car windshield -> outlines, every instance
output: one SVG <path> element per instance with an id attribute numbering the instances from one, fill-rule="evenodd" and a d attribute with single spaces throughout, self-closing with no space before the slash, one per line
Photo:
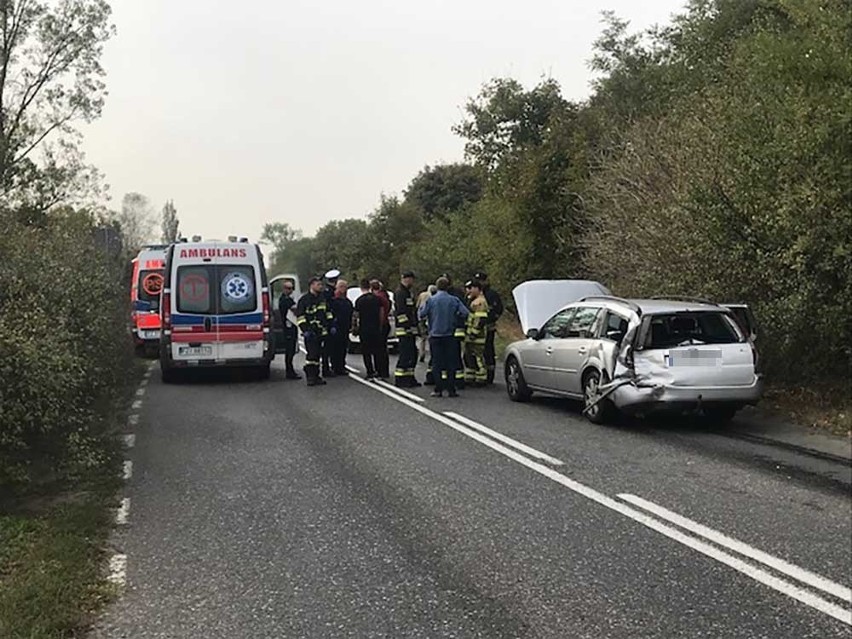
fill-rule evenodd
<path id="1" fill-rule="evenodd" d="M 691 345 L 737 343 L 744 340 L 732 320 L 725 313 L 713 311 L 705 312 L 688 312 L 652 315 L 646 319 L 649 323 L 643 348 L 650 349 L 660 349 Z"/>

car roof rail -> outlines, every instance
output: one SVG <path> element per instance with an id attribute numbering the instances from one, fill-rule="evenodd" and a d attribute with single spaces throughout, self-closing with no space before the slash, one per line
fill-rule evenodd
<path id="1" fill-rule="evenodd" d="M 640 315 L 642 314 L 641 308 L 636 303 L 626 299 L 609 295 L 593 295 L 584 297 L 577 301 L 584 302 L 595 300 L 600 300 L 615 301 L 624 304 Z"/>
<path id="2" fill-rule="evenodd" d="M 666 300 L 679 301 L 692 302 L 706 304 L 715 306 L 719 306 L 719 304 L 711 300 L 694 296 L 685 296 L 676 295 L 672 296 L 655 296 L 650 299 L 657 300 Z"/>

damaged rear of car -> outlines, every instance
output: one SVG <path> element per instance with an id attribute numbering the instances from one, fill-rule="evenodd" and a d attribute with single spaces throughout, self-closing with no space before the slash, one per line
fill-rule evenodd
<path id="1" fill-rule="evenodd" d="M 597 402 L 609 400 L 621 413 L 644 414 L 662 410 L 669 411 L 701 410 L 708 418 L 722 422 L 730 420 L 741 407 L 757 403 L 761 396 L 763 385 L 759 367 L 759 356 L 751 336 L 745 332 L 730 309 L 711 303 L 693 303 L 669 300 L 635 300 L 642 313 L 632 328 L 631 339 L 624 339 L 612 368 L 611 381 L 599 387 L 595 396 L 585 397 L 587 404 L 586 413 L 593 412 Z"/>
<path id="2" fill-rule="evenodd" d="M 754 339 L 756 330 L 753 318 L 745 305 L 735 305 L 737 310 L 705 301 L 681 299 L 627 300 L 600 293 L 570 302 L 554 312 L 554 295 L 544 287 L 525 287 L 524 295 L 515 295 L 527 339 L 510 345 L 506 353 L 506 382 L 510 399 L 524 402 L 536 391 L 585 401 L 584 414 L 593 422 L 605 422 L 617 412 L 640 415 L 661 411 L 673 412 L 699 410 L 716 421 L 727 421 L 743 406 L 756 403 L 762 394 L 762 381 Z M 526 326 L 525 318 L 541 319 L 540 309 L 551 313 L 540 325 Z M 747 327 L 741 318 L 748 316 Z"/>

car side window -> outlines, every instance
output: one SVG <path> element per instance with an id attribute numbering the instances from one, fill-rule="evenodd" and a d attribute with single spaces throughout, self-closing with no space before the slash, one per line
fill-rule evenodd
<path id="1" fill-rule="evenodd" d="M 564 338 L 569 325 L 576 310 L 575 308 L 569 308 L 558 312 L 549 320 L 545 324 L 542 329 L 541 334 L 542 339 Z"/>
<path id="2" fill-rule="evenodd" d="M 619 344 L 626 334 L 629 323 L 627 319 L 613 312 L 607 311 L 605 320 L 602 325 L 601 337 L 615 341 Z"/>
<path id="3" fill-rule="evenodd" d="M 577 309 L 577 312 L 573 315 L 565 333 L 562 337 L 571 338 L 586 338 L 592 336 L 592 329 L 599 312 L 601 308 L 593 308 L 586 307 Z"/>

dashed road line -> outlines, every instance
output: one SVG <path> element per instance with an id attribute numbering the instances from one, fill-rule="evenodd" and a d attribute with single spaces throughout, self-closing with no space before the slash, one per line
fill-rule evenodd
<path id="1" fill-rule="evenodd" d="M 126 460 L 123 465 L 123 479 L 128 480 L 132 478 L 133 470 L 133 461 Z"/>
<path id="2" fill-rule="evenodd" d="M 115 554 L 110 557 L 109 564 L 109 573 L 107 577 L 108 581 L 121 588 L 125 588 L 126 584 L 127 556 L 124 554 Z"/>
<path id="3" fill-rule="evenodd" d="M 127 434 L 123 436 L 124 444 L 125 448 L 130 449 L 135 446 L 136 436 L 135 434 Z"/>
<path id="4" fill-rule="evenodd" d="M 138 425 L 139 421 L 140 418 L 138 414 L 134 413 L 135 414 L 130 414 L 128 417 L 128 425 L 130 426 L 134 426 Z"/>
<path id="5" fill-rule="evenodd" d="M 117 510 L 115 520 L 117 525 L 127 525 L 129 519 L 130 509 L 130 498 L 123 498 L 120 506 Z"/>
<path id="6" fill-rule="evenodd" d="M 137 410 L 141 409 L 142 405 L 142 401 L 138 399 L 132 403 L 131 407 L 133 410 Z"/>
<path id="7" fill-rule="evenodd" d="M 136 396 L 138 397 L 142 397 L 144 396 L 146 392 L 146 388 L 144 387 L 140 387 L 136 392 Z"/>

